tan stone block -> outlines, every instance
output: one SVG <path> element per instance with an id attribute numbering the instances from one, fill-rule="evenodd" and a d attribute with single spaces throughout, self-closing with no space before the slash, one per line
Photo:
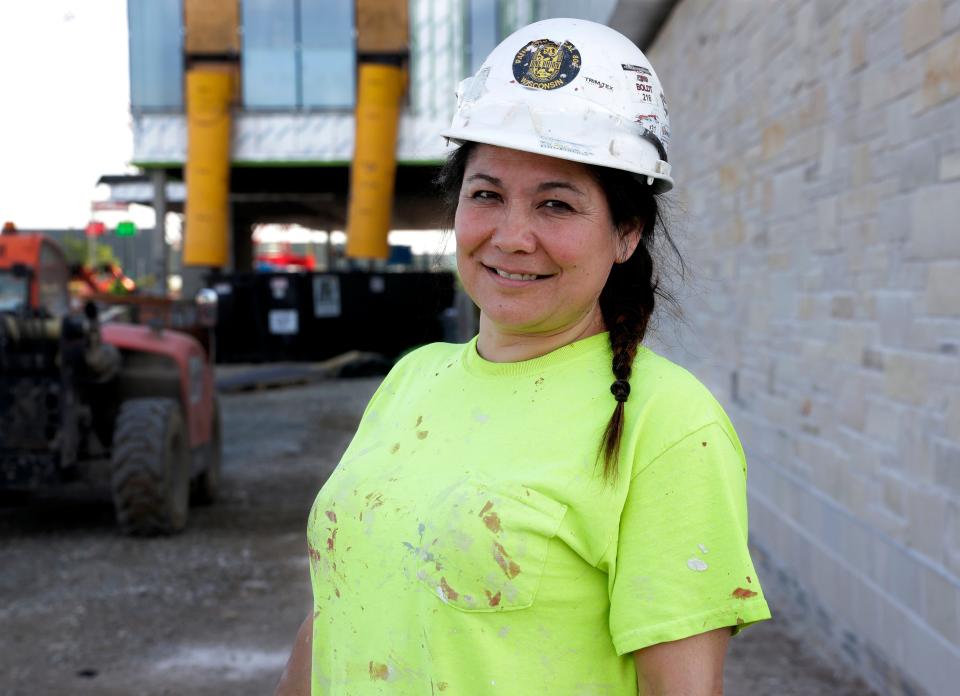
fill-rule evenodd
<path id="1" fill-rule="evenodd" d="M 853 72 L 863 67 L 866 63 L 866 36 L 863 29 L 857 28 L 850 34 L 850 71 Z"/>
<path id="2" fill-rule="evenodd" d="M 921 416 L 918 411 L 906 411 L 900 423 L 899 446 L 900 451 L 910 455 L 900 458 L 900 468 L 909 479 L 921 484 L 934 481 L 934 465 L 933 448 L 929 420 Z"/>
<path id="3" fill-rule="evenodd" d="M 927 382 L 926 366 L 922 359 L 899 353 L 891 353 L 886 356 L 884 364 L 884 389 L 886 394 L 892 398 L 911 404 L 920 405 L 924 403 L 928 391 Z"/>
<path id="4" fill-rule="evenodd" d="M 889 70 L 882 70 L 872 69 L 869 71 L 865 72 L 860 83 L 860 105 L 862 109 L 867 110 L 873 109 L 886 102 L 889 86 Z"/>
<path id="5" fill-rule="evenodd" d="M 810 91 L 809 98 L 797 112 L 794 118 L 794 123 L 793 130 L 796 131 L 802 130 L 821 122 L 825 116 L 827 103 L 826 92 L 826 87 L 822 84 L 818 84 L 814 89 Z"/>
<path id="6" fill-rule="evenodd" d="M 839 387 L 837 402 L 839 421 L 842 425 L 857 431 L 861 431 L 865 428 L 864 384 L 861 379 L 852 376 L 843 380 Z"/>
<path id="7" fill-rule="evenodd" d="M 841 49 L 841 41 L 843 37 L 843 26 L 841 22 L 841 16 L 838 12 L 829 22 L 824 33 L 825 37 L 822 44 L 821 49 L 826 55 L 833 55 L 838 53 Z"/>
<path id="8" fill-rule="evenodd" d="M 867 516 L 865 521 L 877 532 L 888 537 L 892 537 L 899 540 L 906 535 L 906 531 L 908 524 L 907 520 L 892 513 L 884 506 L 881 503 L 867 504 Z"/>
<path id="9" fill-rule="evenodd" d="M 886 507 L 892 514 L 903 517 L 905 513 L 905 507 L 904 484 L 900 479 L 885 475 L 883 485 L 883 502 Z"/>
<path id="10" fill-rule="evenodd" d="M 948 503 L 948 520 L 945 534 L 947 546 L 947 565 L 955 575 L 960 576 L 960 505 L 952 501 Z"/>
<path id="11" fill-rule="evenodd" d="M 868 369 L 883 371 L 884 367 L 884 354 L 879 350 L 872 347 L 866 347 L 862 356 L 862 366 Z"/>
<path id="12" fill-rule="evenodd" d="M 833 342 L 829 344 L 828 354 L 831 359 L 847 364 L 859 365 L 862 359 L 862 355 L 867 343 L 867 336 L 868 330 L 865 326 L 846 323 L 840 325 L 837 329 Z"/>
<path id="13" fill-rule="evenodd" d="M 954 442 L 960 444 L 960 394 L 954 393 L 949 399 L 947 408 L 945 414 L 945 428 L 947 437 Z"/>
<path id="14" fill-rule="evenodd" d="M 718 227 L 714 236 L 715 246 L 722 248 L 736 247 L 741 245 L 746 237 L 746 230 L 744 222 L 741 216 L 737 215 L 729 224 Z"/>
<path id="15" fill-rule="evenodd" d="M 761 332 L 765 332 L 769 330 L 769 326 L 772 314 L 772 308 L 766 303 L 758 301 L 753 301 L 748 310 L 747 322 L 749 329 Z"/>
<path id="16" fill-rule="evenodd" d="M 817 201 L 817 224 L 812 237 L 812 250 L 820 252 L 836 251 L 842 248 L 838 222 L 838 200 L 836 196 Z"/>
<path id="17" fill-rule="evenodd" d="M 848 256 L 848 269 L 852 272 L 865 275 L 857 279 L 856 286 L 858 290 L 865 291 L 876 284 L 875 278 L 865 276 L 870 273 L 877 274 L 884 274 L 889 268 L 889 250 L 884 247 L 873 247 L 864 249 L 854 248 Z"/>
<path id="18" fill-rule="evenodd" d="M 876 287 L 871 287 L 865 291 L 859 292 L 857 302 L 860 307 L 862 316 L 873 321 L 877 318 L 877 302 L 874 293 Z"/>
<path id="19" fill-rule="evenodd" d="M 851 190 L 843 194 L 840 201 L 840 219 L 845 221 L 877 213 L 878 199 L 878 190 L 876 186 L 870 185 Z"/>
<path id="20" fill-rule="evenodd" d="M 720 167 L 718 174 L 720 186 L 721 190 L 727 193 L 733 192 L 737 189 L 739 184 L 738 173 L 738 168 L 732 165 L 725 165 Z"/>
<path id="21" fill-rule="evenodd" d="M 789 268 L 793 265 L 794 259 L 794 255 L 789 252 L 772 252 L 767 254 L 767 268 L 771 270 L 784 270 Z"/>
<path id="22" fill-rule="evenodd" d="M 868 219 L 862 221 L 857 225 L 855 235 L 856 245 L 865 248 L 884 243 L 885 241 L 881 227 L 875 219 Z"/>
<path id="23" fill-rule="evenodd" d="M 775 122 L 765 127 L 762 133 L 762 155 L 765 160 L 773 157 L 781 151 L 784 145 L 785 139 L 785 128 L 781 122 Z"/>
<path id="24" fill-rule="evenodd" d="M 906 248 L 909 258 L 936 260 L 960 257 L 960 236 L 949 222 L 960 220 L 960 182 L 951 184 L 930 186 L 919 189 L 909 195 L 910 227 Z"/>
<path id="25" fill-rule="evenodd" d="M 907 534 L 909 544 L 918 552 L 939 561 L 943 554 L 943 534 L 947 521 L 946 499 L 938 493 L 921 490 L 912 490 L 909 495 L 909 503 L 908 515 L 910 522 Z"/>
<path id="26" fill-rule="evenodd" d="M 854 311 L 855 307 L 853 297 L 846 295 L 832 297 L 831 306 L 831 316 L 835 318 L 844 319 L 852 319 L 854 316 Z"/>
<path id="27" fill-rule="evenodd" d="M 895 446 L 897 440 L 898 422 L 899 414 L 903 407 L 896 408 L 892 406 L 890 401 L 886 399 L 868 399 L 864 433 L 875 441 Z"/>
<path id="28" fill-rule="evenodd" d="M 864 143 L 855 148 L 853 159 L 853 182 L 855 187 L 861 186 L 869 182 L 872 178 L 872 173 L 870 149 L 869 144 Z"/>
<path id="29" fill-rule="evenodd" d="M 786 160 L 790 162 L 800 162 L 804 161 L 817 162 L 822 149 L 822 135 L 817 128 L 808 128 L 792 135 L 787 141 L 784 150 Z"/>
<path id="30" fill-rule="evenodd" d="M 918 0 L 910 5 L 907 9 L 903 20 L 902 43 L 904 54 L 908 55 L 931 43 L 939 38 L 941 34 L 942 14 L 942 0 Z"/>
<path id="31" fill-rule="evenodd" d="M 930 625 L 951 643 L 956 644 L 960 643 L 960 621 L 958 621 L 958 607 L 960 607 L 960 588 L 937 570 L 930 568 L 925 568 L 923 574 L 924 616 Z"/>
<path id="32" fill-rule="evenodd" d="M 805 2 L 798 7 L 792 18 L 792 39 L 798 47 L 805 48 L 809 46 L 814 37 L 819 38 L 816 21 L 816 8 L 813 2 Z"/>
<path id="33" fill-rule="evenodd" d="M 945 316 L 960 316 L 960 262 L 945 261 L 931 263 L 928 270 L 926 294 L 926 307 L 929 314 Z"/>
<path id="34" fill-rule="evenodd" d="M 956 152 L 941 157 L 940 162 L 939 176 L 942 181 L 946 181 L 960 178 L 960 152 Z"/>
<path id="35" fill-rule="evenodd" d="M 915 90 L 920 87 L 924 80 L 924 63 L 923 56 L 918 56 L 910 60 L 882 69 L 872 69 L 864 74 L 860 86 L 860 106 L 862 110 L 866 111 L 885 106 L 903 95 Z M 876 119 L 876 115 L 869 115 L 870 118 Z"/>
<path id="36" fill-rule="evenodd" d="M 926 64 L 923 85 L 920 95 L 919 108 L 928 108 L 954 97 L 960 94 L 960 33 L 952 37 L 941 42 L 932 48 L 926 55 Z"/>

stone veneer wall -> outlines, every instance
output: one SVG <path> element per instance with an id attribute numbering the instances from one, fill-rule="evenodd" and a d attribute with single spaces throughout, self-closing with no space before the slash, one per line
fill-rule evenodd
<path id="1" fill-rule="evenodd" d="M 677 178 L 675 232 L 695 275 L 681 291 L 686 323 L 660 322 L 660 348 L 699 375 L 726 406 L 749 453 L 751 525 L 761 577 L 782 617 L 789 617 L 813 644 L 853 665 L 883 693 L 953 695 L 960 685 L 960 0 L 846 0 L 682 0 L 648 53 L 664 84 L 672 119 L 671 161 Z"/>

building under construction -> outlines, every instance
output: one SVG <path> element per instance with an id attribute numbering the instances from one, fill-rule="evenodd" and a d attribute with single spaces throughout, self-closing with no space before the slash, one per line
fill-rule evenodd
<path id="1" fill-rule="evenodd" d="M 129 0 L 131 106 L 134 134 L 134 163 L 148 175 L 138 180 L 108 179 L 116 198 L 157 205 L 162 210 L 181 210 L 185 200 L 184 265 L 242 270 L 252 268 L 251 226 L 264 222 L 298 223 L 317 230 L 349 229 L 348 255 L 358 258 L 388 258 L 386 230 L 437 228 L 443 223 L 430 183 L 446 147 L 437 133 L 450 122 L 458 82 L 475 71 L 486 54 L 515 27 L 546 16 L 575 15 L 603 22 L 633 16 L 620 30 L 634 37 L 655 27 L 672 3 L 608 2 L 575 9 L 575 3 L 514 0 L 173 0 L 163 3 Z M 161 185 L 185 180 L 186 188 Z"/>
<path id="2" fill-rule="evenodd" d="M 134 162 L 144 173 L 130 177 L 104 177 L 114 202 L 151 204 L 162 221 L 168 211 L 184 212 L 182 257 L 176 259 L 189 293 L 214 272 L 221 295 L 221 359 L 315 359 L 349 347 L 389 353 L 451 333 L 437 318 L 453 301 L 453 277 L 426 279 L 398 273 L 367 280 L 346 279 L 332 271 L 382 271 L 390 258 L 389 230 L 439 229 L 446 222 L 431 183 L 447 147 L 438 132 L 450 123 L 458 82 L 475 72 L 491 49 L 517 27 L 543 17 L 572 15 L 610 23 L 640 42 L 662 21 L 672 2 L 606 2 L 582 9 L 574 3 L 525 0 L 184 0 L 129 0 L 131 107 L 134 136 Z M 346 230 L 346 261 L 301 278 L 254 275 L 253 226 L 266 223 L 297 224 L 317 231 Z M 158 277 L 168 277 L 170 254 L 157 233 L 151 243 L 152 269 Z M 386 336 L 410 325 L 415 333 L 397 338 L 397 345 L 383 346 L 384 321 L 397 323 Z M 369 328 L 376 307 L 379 340 Z"/>

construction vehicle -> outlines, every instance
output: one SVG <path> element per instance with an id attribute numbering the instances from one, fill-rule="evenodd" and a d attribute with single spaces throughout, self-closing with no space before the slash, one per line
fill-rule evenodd
<path id="1" fill-rule="evenodd" d="M 112 308 L 87 299 L 82 312 L 72 311 L 68 288 L 71 273 L 62 250 L 51 239 L 39 234 L 20 233 L 9 223 L 0 235 L 0 490 L 48 490 L 72 481 L 109 484 L 120 529 L 130 535 L 172 534 L 186 526 L 190 500 L 206 504 L 216 497 L 221 471 L 220 416 L 214 391 L 211 339 L 204 340 L 215 321 L 216 294 L 208 290 L 188 312 L 166 298 L 150 298 L 137 305 L 137 297 L 116 297 L 123 305 Z M 106 319 L 118 315 L 139 317 L 141 324 Z M 171 330 L 170 325 L 180 323 L 183 330 Z M 106 301 L 115 295 L 92 296 Z"/>

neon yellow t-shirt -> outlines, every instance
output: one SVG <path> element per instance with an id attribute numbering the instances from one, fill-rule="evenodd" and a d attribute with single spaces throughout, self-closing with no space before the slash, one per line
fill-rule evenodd
<path id="1" fill-rule="evenodd" d="M 493 363 L 481 359 L 474 345 L 433 344 L 409 354 L 391 371 L 370 402 L 351 445 L 315 501 L 308 524 L 314 603 L 312 694 L 389 694 L 422 695 L 637 694 L 633 650 L 727 626 L 740 627 L 770 616 L 748 552 L 744 456 L 728 417 L 703 385 L 685 370 L 641 346 L 634 364 L 620 456 L 620 479 L 606 484 L 595 463 L 598 445 L 614 406 L 608 336 L 604 332 L 527 362 Z"/>

